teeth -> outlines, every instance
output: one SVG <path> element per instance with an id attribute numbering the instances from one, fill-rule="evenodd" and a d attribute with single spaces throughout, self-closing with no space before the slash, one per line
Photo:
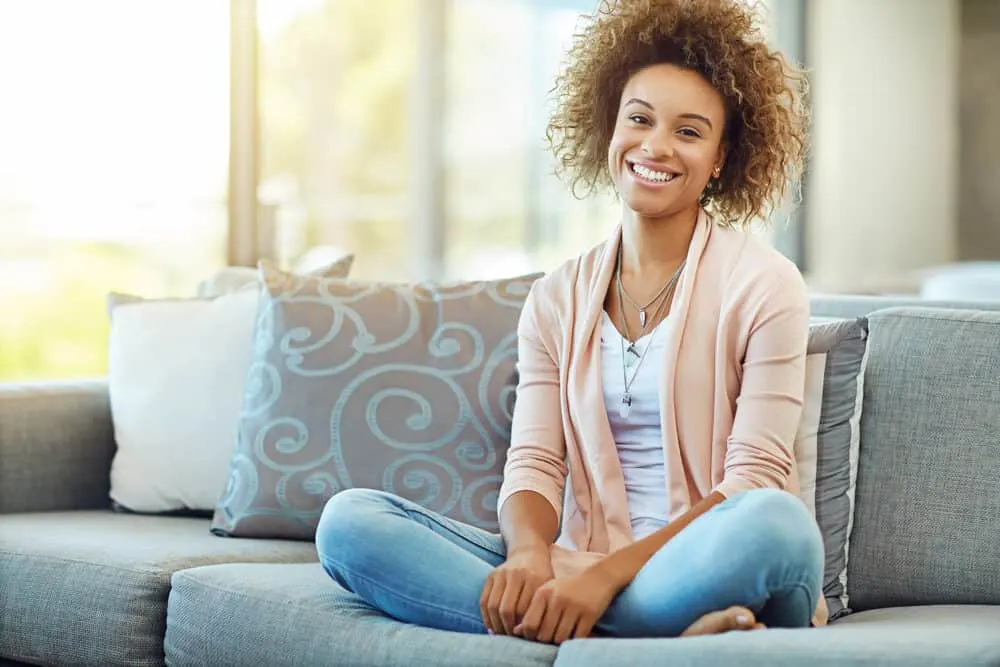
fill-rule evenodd
<path id="1" fill-rule="evenodd" d="M 633 170 L 639 175 L 648 180 L 660 182 L 665 182 L 673 179 L 674 175 L 663 172 L 655 171 L 638 164 L 633 164 Z"/>

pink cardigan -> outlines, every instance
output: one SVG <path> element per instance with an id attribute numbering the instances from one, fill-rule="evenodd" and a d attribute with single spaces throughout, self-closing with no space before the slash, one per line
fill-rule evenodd
<path id="1" fill-rule="evenodd" d="M 727 497 L 744 490 L 769 487 L 798 491 L 792 448 L 802 411 L 809 316 L 807 290 L 797 267 L 764 241 L 748 233 L 718 227 L 704 211 L 700 214 L 666 328 L 666 350 L 661 375 L 661 412 L 670 520 L 677 518 L 714 490 Z M 525 304 L 519 324 L 519 383 L 509 452 L 497 508 L 517 491 L 532 490 L 546 497 L 562 519 L 562 530 L 553 549 L 553 566 L 558 577 L 571 574 L 633 541 L 623 476 L 606 413 L 602 389 L 600 327 L 605 295 L 612 279 L 621 230 L 619 225 L 607 241 L 536 282 Z M 815 624 L 826 623 L 823 598 Z"/>

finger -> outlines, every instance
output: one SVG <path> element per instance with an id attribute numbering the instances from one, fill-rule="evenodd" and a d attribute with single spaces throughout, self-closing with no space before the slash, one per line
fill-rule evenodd
<path id="1" fill-rule="evenodd" d="M 490 619 L 490 623 L 492 630 L 495 634 L 506 634 L 502 620 L 499 613 L 499 607 L 508 583 L 508 579 L 503 574 L 499 574 L 493 584 L 487 606 L 487 611 Z"/>
<path id="2" fill-rule="evenodd" d="M 590 637 L 597 619 L 596 617 L 590 617 L 588 614 L 579 619 L 575 630 L 572 636 L 575 639 L 581 639 Z"/>
<path id="3" fill-rule="evenodd" d="M 494 578 L 494 574 L 492 572 L 487 578 L 479 601 L 481 617 L 488 632 L 493 632 L 493 629 L 488 609 L 488 603 L 490 596 Z"/>
<path id="4" fill-rule="evenodd" d="M 536 591 L 528 608 L 517 627 L 515 627 L 515 634 L 525 639 L 532 640 L 536 639 L 539 626 L 545 611 L 545 598 L 544 593 L 540 591 Z"/>
<path id="5" fill-rule="evenodd" d="M 505 589 L 498 607 L 498 613 L 504 630 L 504 634 L 511 635 L 517 623 L 517 616 L 516 611 L 518 600 L 522 593 L 525 583 L 523 579 L 517 580 L 509 581 Z"/>
<path id="6" fill-rule="evenodd" d="M 574 629 L 577 625 L 580 616 L 571 608 L 567 608 L 563 613 L 554 633 L 552 643 L 559 645 L 566 641 L 572 636 Z"/>
<path id="7" fill-rule="evenodd" d="M 559 606 L 550 598 L 546 607 L 537 635 L 537 641 L 545 643 L 551 643 L 559 622 L 564 612 L 563 608 Z"/>
<path id="8" fill-rule="evenodd" d="M 518 597 L 516 609 L 516 615 L 519 620 L 523 619 L 529 608 L 539 587 L 526 581 Z"/>

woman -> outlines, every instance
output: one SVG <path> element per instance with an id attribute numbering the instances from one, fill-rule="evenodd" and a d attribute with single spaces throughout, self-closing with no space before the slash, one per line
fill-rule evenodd
<path id="1" fill-rule="evenodd" d="M 519 324 L 519 386 L 505 476 L 498 501 L 501 536 L 463 525 L 387 494 L 359 489 L 332 498 L 319 525 L 317 544 L 323 565 L 334 579 L 386 613 L 405 621 L 443 629 L 511 635 L 554 644 L 591 635 L 668 637 L 824 623 L 822 538 L 808 511 L 797 499 L 792 444 L 801 414 L 808 321 L 807 291 L 795 266 L 744 229 L 779 205 L 801 166 L 806 141 L 801 75 L 767 46 L 752 11 L 742 0 L 625 0 L 605 3 L 575 40 L 567 70 L 559 77 L 559 105 L 547 133 L 557 158 L 575 186 L 613 185 L 622 203 L 622 220 L 608 240 L 534 284 Z"/>

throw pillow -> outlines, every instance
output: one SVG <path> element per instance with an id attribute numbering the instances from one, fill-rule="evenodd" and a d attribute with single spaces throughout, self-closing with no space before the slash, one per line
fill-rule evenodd
<path id="1" fill-rule="evenodd" d="M 831 621 L 849 612 L 847 588 L 847 562 L 854 507 L 867 343 L 867 322 L 863 319 L 844 320 L 815 317 L 811 322 L 807 355 L 806 392 L 801 423 L 794 445 L 794 451 L 799 477 L 800 497 L 815 516 L 823 537 L 825 552 L 823 588 Z"/>
<path id="2" fill-rule="evenodd" d="M 111 466 L 110 498 L 116 509 L 144 513 L 199 513 L 209 516 L 226 483 L 231 455 L 234 449 L 247 372 L 250 366 L 254 323 L 260 293 L 248 289 L 212 299 L 150 299 L 115 293 L 108 296 L 111 330 L 109 340 L 109 395 L 117 448 Z M 328 271 L 343 274 L 349 265 L 328 267 Z"/>
<path id="3" fill-rule="evenodd" d="M 218 535 L 311 540 L 326 500 L 341 490 L 354 487 L 382 489 L 406 497 L 432 510 L 491 531 L 497 529 L 496 504 L 509 439 L 516 384 L 517 323 L 528 291 L 539 275 L 452 284 L 388 284 L 298 277 L 263 267 L 265 288 L 257 319 L 252 362 L 227 489 L 218 502 L 211 529 Z"/>

